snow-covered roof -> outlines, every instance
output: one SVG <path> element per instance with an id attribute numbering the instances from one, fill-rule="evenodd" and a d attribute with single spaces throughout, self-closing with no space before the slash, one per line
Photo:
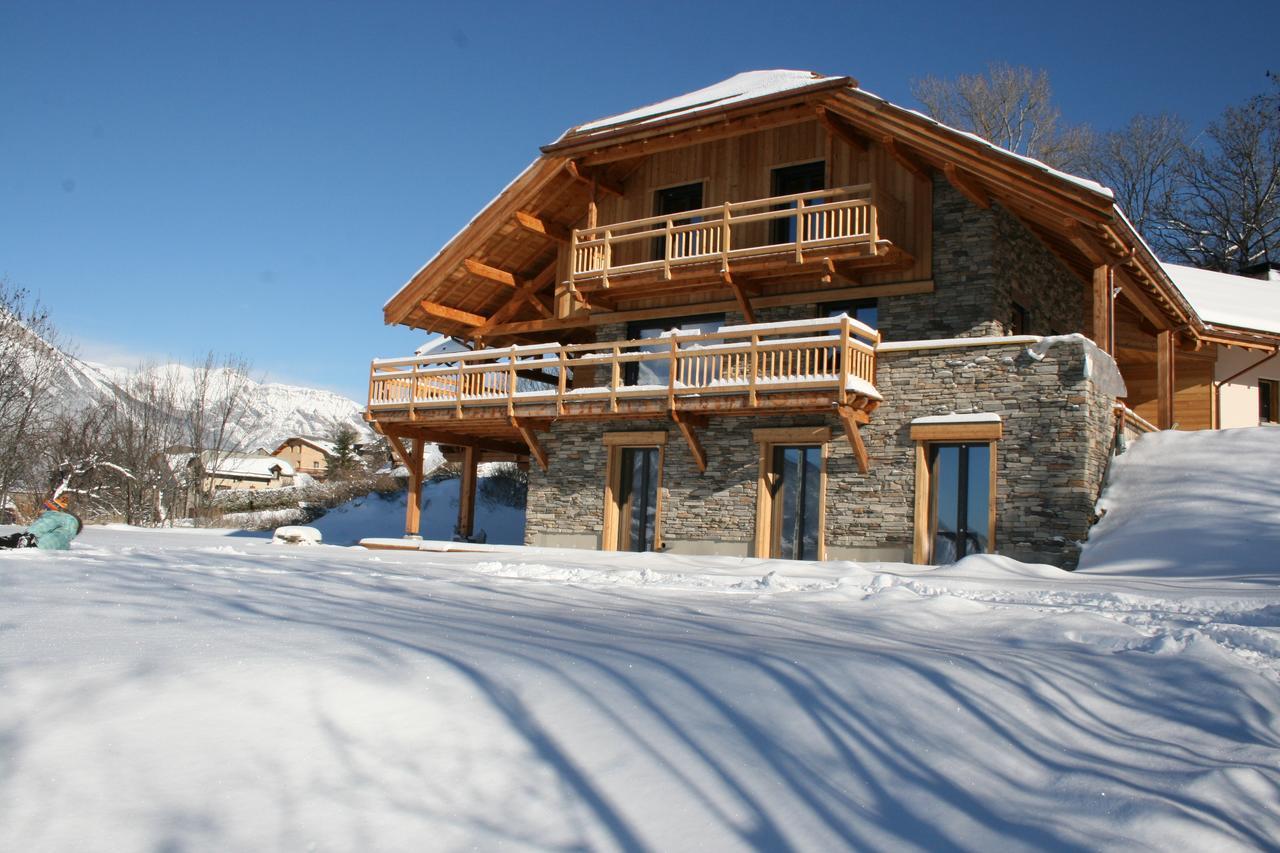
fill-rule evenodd
<path id="1" fill-rule="evenodd" d="M 1203 321 L 1207 324 L 1247 329 L 1272 334 L 1280 334 L 1280 283 L 1180 265 L 1165 263 L 1164 269 Z"/>
<path id="2" fill-rule="evenodd" d="M 290 463 L 278 457 L 239 453 L 219 453 L 207 450 L 203 455 L 206 465 L 206 471 L 209 476 L 272 479 L 277 475 L 274 469 L 279 468 L 279 476 L 293 476 L 295 472 Z"/>
<path id="3" fill-rule="evenodd" d="M 824 76 L 815 72 L 802 70 L 773 69 L 743 72 L 706 87 L 626 112 L 578 125 L 566 134 L 587 134 L 624 124 L 641 124 L 728 106 L 734 104 L 848 78 Z"/>

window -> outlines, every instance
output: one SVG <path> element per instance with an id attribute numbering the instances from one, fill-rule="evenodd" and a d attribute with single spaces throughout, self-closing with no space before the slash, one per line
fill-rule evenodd
<path id="1" fill-rule="evenodd" d="M 942 566 L 957 561 L 968 555 L 993 551 L 995 538 L 996 441 L 1003 435 L 1000 421 L 913 423 L 910 435 L 917 441 L 917 469 L 914 561 Z"/>
<path id="2" fill-rule="evenodd" d="M 660 338 L 662 334 L 672 329 L 695 332 L 708 333 L 714 332 L 724 325 L 725 317 L 722 313 L 629 323 L 627 329 L 627 340 L 643 340 Z M 623 377 L 625 385 L 667 385 L 669 381 L 669 369 L 667 361 L 629 362 L 624 365 Z M 646 352 L 657 352 L 669 349 L 669 342 L 664 341 L 643 348 Z"/>
<path id="3" fill-rule="evenodd" d="M 874 329 L 878 329 L 878 299 L 861 299 L 821 304 L 819 317 L 834 318 L 846 313 L 852 318 L 861 322 Z"/>
<path id="4" fill-rule="evenodd" d="M 654 216 L 665 216 L 671 214 L 700 209 L 704 206 L 703 197 L 703 182 L 696 182 L 655 191 Z M 666 237 L 657 237 L 653 244 L 653 259 L 660 260 L 666 256 Z M 685 224 L 697 221 L 697 218 L 676 220 L 676 224 Z"/>
<path id="5" fill-rule="evenodd" d="M 757 501 L 756 555 L 787 559 L 824 560 L 826 455 L 831 431 L 825 427 L 792 428 L 755 430 L 753 434 L 760 445 L 760 470 Z"/>
<path id="6" fill-rule="evenodd" d="M 1024 305 L 1014 300 L 1011 305 L 1011 313 L 1008 333 L 1011 335 L 1025 335 L 1030 334 L 1030 312 Z"/>
<path id="7" fill-rule="evenodd" d="M 1258 379 L 1259 393 L 1259 423 L 1280 423 L 1280 380 Z"/>
<path id="8" fill-rule="evenodd" d="M 825 174 L 826 168 L 825 160 L 810 163 L 779 168 L 772 170 L 772 196 L 780 196 L 797 194 L 824 189 L 826 180 Z M 791 243 L 796 239 L 795 218 L 774 219 L 770 225 L 770 244 Z M 775 208 L 778 210 L 795 208 L 794 202 Z M 806 203 L 822 203 L 817 198 Z"/>
<path id="9" fill-rule="evenodd" d="M 602 544 L 603 550 L 634 551 L 652 551 L 661 549 L 660 523 L 661 519 L 661 475 L 666 432 L 611 432 L 604 435 L 607 452 L 605 502 Z"/>

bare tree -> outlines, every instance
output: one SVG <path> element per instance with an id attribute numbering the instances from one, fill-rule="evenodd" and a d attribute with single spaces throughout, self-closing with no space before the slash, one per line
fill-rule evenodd
<path id="1" fill-rule="evenodd" d="M 1205 130 L 1206 147 L 1185 146 L 1177 171 L 1177 186 L 1161 209 L 1162 222 L 1159 244 L 1166 256 L 1198 266 L 1234 273 L 1259 262 L 1280 260 L 1280 77 L 1268 74 L 1274 89 L 1228 109 Z"/>
<path id="2" fill-rule="evenodd" d="M 962 75 L 952 80 L 930 76 L 913 81 L 912 93 L 931 115 L 942 123 L 974 133 L 1001 147 L 1068 171 L 1077 170 L 1084 163 L 1091 144 L 1091 135 L 1086 127 L 1062 124 L 1060 111 L 1054 103 L 1047 73 L 1001 63 L 991 63 L 984 74 Z"/>
<path id="3" fill-rule="evenodd" d="M 56 332 L 45 309 L 25 291 L 0 278 L 0 506 L 6 505 L 16 487 L 36 488 L 41 478 L 39 471 L 40 443 L 47 431 L 57 406 L 56 383 L 61 367 L 61 353 L 58 348 Z"/>
<path id="4" fill-rule="evenodd" d="M 250 393 L 253 385 L 246 360 L 238 356 L 217 356 L 211 352 L 191 370 L 189 393 L 184 411 L 188 443 L 201 474 L 194 490 L 198 516 L 209 504 L 213 490 L 213 477 L 202 476 L 206 472 L 218 470 L 233 453 L 240 451 L 249 412 Z"/>
<path id="5" fill-rule="evenodd" d="M 1117 203 L 1140 233 L 1152 244 L 1160 242 L 1163 222 L 1160 212 L 1167 208 L 1178 179 L 1178 169 L 1186 147 L 1187 129 L 1184 120 L 1170 114 L 1133 116 L 1124 128 L 1103 133 L 1096 137 L 1085 167 L 1085 173 L 1112 189 Z"/>

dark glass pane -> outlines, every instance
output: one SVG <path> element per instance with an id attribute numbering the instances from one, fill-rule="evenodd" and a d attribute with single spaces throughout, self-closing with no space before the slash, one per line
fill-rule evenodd
<path id="1" fill-rule="evenodd" d="M 842 302 L 829 303 L 822 306 L 822 316 L 833 318 L 846 314 L 872 328 L 878 328 L 878 302 L 875 298 Z"/>
<path id="2" fill-rule="evenodd" d="M 774 556 L 789 559 L 815 559 L 818 553 L 819 539 L 820 499 L 821 453 L 819 447 L 789 447 L 779 446 L 774 448 L 773 471 L 775 478 L 775 490 L 773 496 Z"/>
<path id="3" fill-rule="evenodd" d="M 658 450 L 654 448 L 622 448 L 618 494 L 619 510 L 619 549 L 637 551 L 653 550 L 656 525 L 656 514 L 658 479 Z"/>
<path id="4" fill-rule="evenodd" d="M 990 446 L 984 443 L 965 446 L 968 454 L 967 483 L 965 555 L 988 552 L 989 534 L 990 458 Z"/>
<path id="5" fill-rule="evenodd" d="M 958 529 L 959 462 L 960 448 L 954 445 L 933 445 L 931 449 L 931 477 L 934 542 L 932 562 L 938 566 L 959 560 Z"/>
<path id="6" fill-rule="evenodd" d="M 951 563 L 971 554 L 985 553 L 989 546 L 990 512 L 990 446 L 986 444 L 947 444 L 930 446 L 931 496 L 931 528 L 933 532 L 932 563 L 939 565 Z"/>

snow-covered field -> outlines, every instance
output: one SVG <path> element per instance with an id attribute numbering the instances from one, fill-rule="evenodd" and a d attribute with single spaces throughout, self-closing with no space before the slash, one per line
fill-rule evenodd
<path id="1" fill-rule="evenodd" d="M 1241 475 L 1230 489 L 1194 489 L 1181 477 L 1166 478 L 1169 459 L 1206 457 L 1215 441 L 1249 444 L 1239 473 L 1275 471 L 1280 431 L 1245 439 L 1159 436 L 1122 458 L 1106 516 L 1078 574 L 982 556 L 945 569 L 572 552 L 474 555 L 372 552 L 349 548 L 271 546 L 259 535 L 90 528 L 69 554 L 11 553 L 0 559 L 0 850 L 849 849 L 1263 849 L 1280 839 L 1280 591 L 1274 535 L 1280 485 Z M 1231 524 L 1221 539 L 1230 556 L 1198 564 L 1202 551 L 1165 540 L 1213 537 L 1215 519 Z M 1133 504 L 1139 495 L 1160 509 L 1157 522 Z"/>

